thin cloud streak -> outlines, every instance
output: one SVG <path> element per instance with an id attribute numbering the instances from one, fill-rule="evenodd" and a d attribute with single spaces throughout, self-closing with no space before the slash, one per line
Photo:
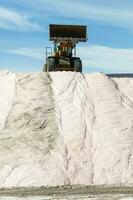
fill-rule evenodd
<path id="1" fill-rule="evenodd" d="M 118 72 L 122 73 L 127 72 L 133 73 L 133 49 L 124 49 L 105 47 L 106 46 L 91 45 L 93 46 L 83 47 L 79 47 L 78 50 L 77 48 L 78 56 L 80 56 L 83 61 L 83 67 L 87 68 L 84 70 L 89 70 L 89 67 L 93 67 L 98 69 L 96 70 L 101 70 L 103 69 L 108 72 Z"/>
<path id="2" fill-rule="evenodd" d="M 45 53 L 43 49 L 39 48 L 19 48 L 15 49 L 12 49 L 4 51 L 4 53 L 7 53 L 15 55 L 23 56 L 38 60 L 42 60 L 40 61 L 44 60 Z"/>
<path id="3" fill-rule="evenodd" d="M 38 24 L 36 22 L 32 22 L 30 19 L 30 16 L 25 14 L 26 15 L 22 14 L 21 14 L 15 11 L 9 10 L 11 9 L 4 8 L 0 6 L 0 29 L 12 30 L 17 31 L 43 31 L 42 27 Z"/>
<path id="4" fill-rule="evenodd" d="M 132 25 L 133 27 L 133 13 L 131 8 L 130 10 L 130 6 L 128 9 L 124 8 L 114 7 L 100 6 L 94 5 L 87 3 L 67 0 L 55 0 L 51 1 L 45 0 L 38 0 L 37 3 L 34 1 L 34 5 L 37 7 L 35 8 L 42 11 L 42 7 L 45 14 L 45 12 L 49 11 L 49 14 L 50 12 L 52 16 L 54 15 L 59 17 L 74 18 L 89 20 L 96 20 L 101 22 L 102 23 L 107 23 L 105 24 L 116 26 L 130 29 L 131 31 L 133 30 Z M 32 3 L 31 0 L 28 0 L 29 3 Z"/>
<path id="5" fill-rule="evenodd" d="M 95 72 L 95 69 L 97 69 L 97 71 L 102 71 L 103 68 L 106 72 L 118 72 L 122 73 L 127 72 L 133 73 L 133 49 L 119 49 L 102 46 L 94 45 L 86 47 L 78 47 L 77 50 L 77 56 L 81 57 L 81 58 L 83 62 L 83 71 L 87 71 L 89 72 L 90 67 L 92 71 L 93 67 Z M 30 58 L 40 60 L 45 62 L 45 54 L 44 49 L 38 48 L 21 48 L 17 49 L 7 50 L 4 52 L 21 56 L 25 56 Z"/>

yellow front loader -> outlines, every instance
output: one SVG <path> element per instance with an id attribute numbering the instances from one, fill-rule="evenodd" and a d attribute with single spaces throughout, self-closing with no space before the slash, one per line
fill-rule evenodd
<path id="1" fill-rule="evenodd" d="M 79 42 L 83 42 L 87 41 L 87 28 L 86 26 L 72 25 L 58 25 L 53 24 L 49 25 L 49 39 L 50 41 L 54 41 L 54 49 L 53 54 L 50 47 L 46 47 L 46 63 L 44 66 L 43 71 L 47 72 L 54 71 L 71 71 L 82 72 L 82 62 L 80 58 L 78 57 L 76 57 L 76 44 Z M 50 49 L 50 53 L 48 50 Z"/>

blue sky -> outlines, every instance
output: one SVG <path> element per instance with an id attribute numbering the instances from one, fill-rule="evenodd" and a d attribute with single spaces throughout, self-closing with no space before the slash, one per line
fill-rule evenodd
<path id="1" fill-rule="evenodd" d="M 50 23 L 63 24 L 76 24 L 87 25 L 88 29 L 88 39 L 87 43 L 79 43 L 77 47 L 77 53 L 81 58 L 83 62 L 83 72 L 92 72 L 99 71 L 107 73 L 133 73 L 133 1 L 131 0 L 72 0 L 25 0 L 27 1 L 19 0 L 0 0 L 0 69 L 8 69 L 17 72 L 21 72 L 38 71 L 42 70 L 42 67 L 45 62 L 45 46 L 52 46 L 52 43 L 48 39 L 48 26 Z"/>

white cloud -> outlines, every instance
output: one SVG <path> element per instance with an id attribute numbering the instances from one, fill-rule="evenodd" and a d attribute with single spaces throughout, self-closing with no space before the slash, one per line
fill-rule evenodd
<path id="1" fill-rule="evenodd" d="M 102 71 L 104 68 L 104 72 L 122 72 L 133 73 L 133 49 L 122 49 L 106 47 L 105 46 L 91 45 L 93 46 L 83 47 L 78 47 L 77 50 L 77 56 L 81 57 L 83 63 L 83 67 L 84 71 L 89 71 L 94 69 L 95 72 L 96 68 L 98 71 Z M 40 48 L 18 48 L 20 49 L 15 49 L 4 51 L 11 54 L 13 54 L 20 55 L 28 57 L 39 60 L 41 60 L 45 61 L 45 50 Z"/>
<path id="2" fill-rule="evenodd" d="M 42 27 L 38 24 L 35 22 L 33 22 L 31 21 L 29 16 L 24 14 L 21 14 L 15 11 L 10 10 L 6 8 L 4 8 L 0 6 L 0 28 L 5 29 L 21 31 L 23 30 L 28 31 L 42 31 Z"/>
<path id="3" fill-rule="evenodd" d="M 84 1 L 80 1 L 74 0 L 73 1 L 69 0 L 55 0 L 51 1 L 47 0 L 38 0 L 36 5 L 36 1 L 32 0 L 33 1 L 29 0 L 27 1 L 31 3 L 34 2 L 34 3 L 38 9 L 42 10 L 43 9 L 47 14 L 47 10 L 53 16 L 57 16 L 69 18 L 69 17 L 72 18 L 85 19 L 89 20 L 90 19 L 95 20 L 111 25 L 127 28 L 131 30 L 133 29 L 132 27 L 133 25 L 133 14 L 132 7 L 131 9 L 129 5 L 127 9 L 127 4 L 125 4 L 125 7 L 117 7 L 113 6 L 113 4 L 112 2 L 112 6 L 102 6 L 104 5 L 99 6 L 95 4 L 90 4 L 89 1 L 86 4 Z"/>
<path id="4" fill-rule="evenodd" d="M 21 56 L 25 56 L 33 59 L 40 60 L 44 60 L 45 55 L 45 51 L 43 49 L 39 48 L 19 48 L 15 49 L 12 49 L 4 51 L 6 53 L 17 55 Z"/>
<path id="5" fill-rule="evenodd" d="M 83 68 L 84 66 L 85 70 L 89 70 L 89 68 L 93 68 L 94 66 L 94 69 L 100 70 L 104 69 L 107 72 L 122 72 L 133 73 L 133 49 L 128 49 L 112 48 L 103 46 L 93 45 L 92 46 L 84 47 L 79 47 L 77 50 L 78 53 L 77 54 L 83 61 Z"/>
<path id="6" fill-rule="evenodd" d="M 98 6 L 100 5 L 89 3 L 93 1 L 90 1 L 87 3 L 83 1 L 72 0 L 51 0 L 53 1 L 45 0 L 27 0 L 25 4 L 29 6 L 27 7 L 35 10 L 35 11 L 39 13 L 40 12 L 43 17 L 44 20 L 51 20 L 50 16 L 54 22 L 57 18 L 55 17 L 63 17 L 67 18 L 67 23 L 69 18 L 71 19 L 74 18 L 81 20 L 83 19 L 88 20 L 90 19 L 100 21 L 101 23 L 105 23 L 109 25 L 112 25 L 127 28 L 131 30 L 132 32 L 133 28 L 133 17 L 132 6 L 131 9 L 129 4 L 125 3 L 125 6 L 119 7 L 112 3 L 112 6 L 103 6 L 105 5 Z M 0 27 L 3 28 L 7 29 L 28 30 L 42 30 L 42 27 L 38 24 L 36 22 L 32 22 L 29 16 L 25 15 L 26 14 L 21 14 L 15 11 L 1 7 L 0 8 Z"/>

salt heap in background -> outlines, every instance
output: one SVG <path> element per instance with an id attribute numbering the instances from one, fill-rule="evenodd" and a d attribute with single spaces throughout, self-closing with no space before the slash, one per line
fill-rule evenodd
<path id="1" fill-rule="evenodd" d="M 85 74 L 70 72 L 53 72 L 48 74 L 44 73 L 14 74 L 7 72 L 0 72 L 0 82 L 4 86 L 0 88 L 0 117 L 0 187 L 23 186 L 53 186 L 71 184 L 97 185 L 101 184 L 110 185 L 133 185 L 133 78 L 111 78 L 106 75 L 101 73 Z"/>

